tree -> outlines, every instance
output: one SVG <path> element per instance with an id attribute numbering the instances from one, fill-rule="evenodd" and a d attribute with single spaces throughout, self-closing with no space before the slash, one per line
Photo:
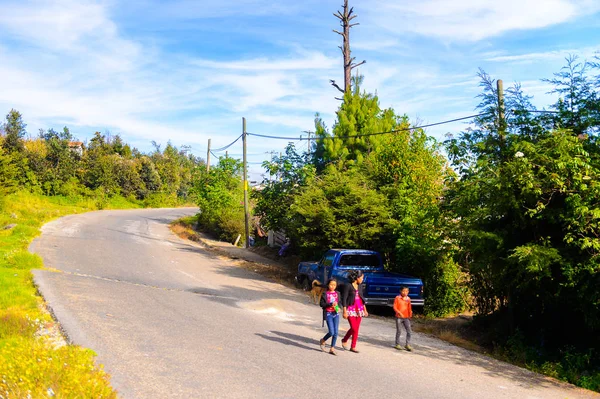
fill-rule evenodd
<path id="1" fill-rule="evenodd" d="M 161 179 L 159 173 L 158 173 L 154 164 L 150 158 L 144 155 L 139 161 L 140 167 L 139 171 L 140 177 L 146 189 L 151 192 L 158 192 L 161 188 Z M 146 193 L 144 197 L 148 194 Z"/>
<path id="2" fill-rule="evenodd" d="M 152 159 L 157 171 L 161 178 L 161 187 L 164 192 L 168 194 L 175 194 L 179 191 L 181 182 L 180 169 L 180 163 L 179 159 L 180 155 L 177 149 L 169 142 L 162 153 L 159 151 L 161 146 L 158 146 L 156 151 L 152 154 Z"/>
<path id="3" fill-rule="evenodd" d="M 391 235 L 381 237 L 382 243 L 387 242 L 384 246 L 390 248 L 388 256 L 390 269 L 399 272 L 408 273 L 422 277 L 426 288 L 426 314 L 441 316 L 462 311 L 466 307 L 465 299 L 467 290 L 465 274 L 451 258 L 455 247 L 448 241 L 447 228 L 448 222 L 440 211 L 440 202 L 443 196 L 445 181 L 454 173 L 446 165 L 446 159 L 442 154 L 438 143 L 421 129 L 415 128 L 409 129 L 408 119 L 404 118 L 404 128 L 393 134 L 383 135 L 380 139 L 380 145 L 366 156 L 361 168 L 375 188 L 387 198 L 394 228 Z"/>
<path id="4" fill-rule="evenodd" d="M 80 159 L 80 155 L 70 150 L 68 143 L 74 139 L 68 128 L 64 127 L 62 131 L 57 132 L 52 129 L 45 131 L 40 129 L 40 136 L 45 146 L 45 155 L 43 159 L 35 159 L 35 154 L 31 152 L 30 161 L 31 168 L 35 167 L 39 182 L 41 183 L 45 193 L 51 195 L 55 195 L 61 193 L 61 186 L 65 183 L 76 177 L 77 171 L 77 165 Z"/>
<path id="5" fill-rule="evenodd" d="M 591 285 L 600 283 L 600 269 L 596 260 L 600 254 L 598 201 L 600 194 L 598 157 L 588 151 L 585 138 L 574 136 L 572 131 L 543 129 L 535 121 L 533 129 L 528 127 L 523 135 L 517 123 L 501 138 L 494 125 L 480 123 L 474 131 L 462 133 L 459 138 L 447 140 L 447 150 L 457 176 L 449 180 L 449 188 L 445 193 L 444 207 L 454 226 L 451 232 L 459 247 L 457 260 L 470 271 L 471 288 L 474 292 L 479 314 L 495 314 L 502 322 L 504 338 L 518 330 L 539 346 L 557 347 L 567 344 L 589 343 L 599 330 L 598 290 Z M 567 339 L 558 327 L 560 315 L 570 312 L 574 332 Z"/>
<path id="6" fill-rule="evenodd" d="M 117 135 L 112 138 L 112 139 L 110 143 L 113 152 L 125 158 L 130 158 L 132 155 L 132 151 L 130 146 L 124 142 L 120 136 L 121 135 Z"/>
<path id="7" fill-rule="evenodd" d="M 202 175 L 194 188 L 195 193 L 200 211 L 198 218 L 199 225 L 206 230 L 229 242 L 233 242 L 240 235 L 244 236 L 244 216 L 242 174 L 242 162 L 231 158 L 220 158 L 218 164 Z"/>
<path id="8" fill-rule="evenodd" d="M 348 0 L 344 0 L 343 11 L 338 11 L 333 15 L 339 19 L 342 31 L 332 30 L 336 33 L 342 36 L 342 46 L 338 46 L 342 52 L 344 65 L 344 89 L 339 87 L 334 80 L 330 80 L 330 83 L 337 89 L 344 94 L 351 92 L 352 88 L 351 83 L 352 70 L 357 67 L 367 62 L 364 60 L 358 64 L 354 63 L 355 57 L 351 57 L 350 40 L 350 29 L 360 23 L 351 23 L 358 15 L 353 15 L 354 11 L 353 7 L 349 8 L 348 4 Z"/>
<path id="9" fill-rule="evenodd" d="M 22 151 L 24 149 L 23 140 L 26 133 L 26 124 L 23 122 L 21 113 L 14 109 L 12 109 L 6 116 L 6 121 L 3 126 L 2 129 L 4 133 L 4 139 L 2 143 L 3 148 L 9 153 Z"/>
<path id="10" fill-rule="evenodd" d="M 344 101 L 336 113 L 336 121 L 332 129 L 333 134 L 328 133 L 320 117 L 315 120 L 316 134 L 316 146 L 314 154 L 318 170 L 322 170 L 326 164 L 331 163 L 335 164 L 337 168 L 341 169 L 361 164 L 368 153 L 377 149 L 381 144 L 383 135 L 371 135 L 375 133 L 388 132 L 408 127 L 408 121 L 406 117 L 397 116 L 392 109 L 380 109 L 378 96 L 364 92 L 360 93 L 360 87 L 356 86 L 353 92 L 344 94 Z"/>
<path id="11" fill-rule="evenodd" d="M 121 158 L 117 163 L 115 167 L 115 172 L 121 195 L 125 197 L 133 197 L 139 200 L 142 200 L 146 198 L 148 194 L 140 173 L 140 168 L 141 166 L 139 162 L 135 160 Z"/>
<path id="12" fill-rule="evenodd" d="M 18 170 L 12 161 L 11 157 L 6 153 L 4 149 L 0 145 L 0 200 L 5 196 L 13 192 L 17 189 L 18 182 L 17 177 Z M 2 205 L 0 201 L 0 207 Z"/>
<path id="13" fill-rule="evenodd" d="M 261 224 L 269 229 L 279 231 L 287 231 L 290 227 L 291 217 L 290 208 L 298 194 L 315 174 L 315 168 L 307 162 L 307 155 L 298 154 L 294 145 L 290 143 L 286 148 L 284 156 L 276 157 L 271 161 L 264 161 L 263 166 L 269 174 L 269 178 L 263 181 L 264 188 L 259 191 L 253 191 L 252 196 L 257 202 L 253 213 L 261 218 Z"/>
<path id="14" fill-rule="evenodd" d="M 389 235 L 393 227 L 393 222 L 390 217 L 389 207 L 386 198 L 371 187 L 369 181 L 356 170 L 341 172 L 330 166 L 321 176 L 315 177 L 303 187 L 290 208 L 291 228 L 286 231 L 294 243 L 300 248 L 300 252 L 306 256 L 316 256 L 331 247 L 348 248 L 370 248 L 383 250 L 381 237 Z"/>
<path id="15" fill-rule="evenodd" d="M 559 112 L 554 119 L 558 126 L 570 130 L 576 135 L 591 133 L 598 133 L 598 125 L 600 121 L 600 116 L 597 104 L 599 99 L 587 74 L 589 66 L 595 66 L 586 62 L 579 62 L 578 57 L 573 55 L 566 58 L 567 65 L 562 68 L 560 72 L 554 74 L 554 79 L 543 79 L 554 86 L 552 93 L 557 93 L 561 96 L 558 102 L 552 107 Z"/>

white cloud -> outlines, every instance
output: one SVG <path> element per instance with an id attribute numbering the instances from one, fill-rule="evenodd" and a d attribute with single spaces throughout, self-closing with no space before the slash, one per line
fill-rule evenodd
<path id="1" fill-rule="evenodd" d="M 598 47 L 588 47 L 580 49 L 571 49 L 557 50 L 542 52 L 535 52 L 522 54 L 508 55 L 495 55 L 486 59 L 486 61 L 495 62 L 500 62 L 504 63 L 508 62 L 517 63 L 530 63 L 544 61 L 550 61 L 563 60 L 570 55 L 577 55 L 583 59 L 590 59 L 600 51 L 600 46 Z"/>
<path id="2" fill-rule="evenodd" d="M 196 60 L 191 63 L 200 67 L 215 69 L 220 69 L 246 71 L 271 71 L 275 70 L 280 71 L 309 70 L 322 69 L 322 70 L 331 69 L 338 66 L 340 60 L 328 57 L 321 53 L 317 52 L 311 52 L 297 57 L 285 59 L 279 59 L 257 58 L 248 60 L 227 62 L 220 62 L 209 60 Z"/>
<path id="3" fill-rule="evenodd" d="M 380 38 L 376 40 L 370 39 L 371 40 L 353 41 L 352 44 L 352 50 L 378 51 L 387 51 L 391 49 L 406 49 L 409 47 L 395 39 L 384 38 Z"/>
<path id="4" fill-rule="evenodd" d="M 283 114 L 268 114 L 260 112 L 253 115 L 253 118 L 260 122 L 280 126 L 284 126 L 290 127 L 295 129 L 299 129 L 314 130 L 314 115 L 312 116 L 308 115 L 304 116 Z M 299 137 L 301 130 L 299 130 L 294 137 Z"/>
<path id="5" fill-rule="evenodd" d="M 291 121 L 305 121 L 303 115 L 313 115 L 324 102 L 318 93 L 327 83 L 327 79 L 338 62 L 322 53 L 294 45 L 291 53 L 268 57 L 237 59 L 227 62 L 165 53 L 124 36 L 110 17 L 112 3 L 61 0 L 56 2 L 21 2 L 2 7 L 8 11 L 0 16 L 0 73 L 3 78 L 0 82 L 0 108 L 18 108 L 28 121 L 31 133 L 50 124 L 68 125 L 72 128 L 110 130 L 116 133 L 123 133 L 133 141 L 138 139 L 164 141 L 170 138 L 176 141 L 204 143 L 207 137 L 217 132 L 233 138 L 240 133 L 238 123 L 242 113 L 258 113 L 257 120 L 283 122 L 288 128 L 295 126 Z M 15 46 L 3 40 L 2 36 L 27 45 Z M 334 104 L 333 90 L 329 101 Z"/>
<path id="6" fill-rule="evenodd" d="M 163 18 L 192 19 L 197 19 L 218 18 L 242 15 L 246 16 L 251 15 L 255 16 L 272 15 L 291 14 L 301 11 L 307 4 L 297 4 L 286 2 L 275 2 L 271 0 L 222 0 L 218 1 L 180 0 L 167 2 L 153 1 L 137 2 L 145 9 L 151 9 L 157 15 Z"/>
<path id="7" fill-rule="evenodd" d="M 55 2 L 37 1 L 4 4 L 0 16 L 0 32 L 4 31 L 6 35 L 28 42 L 31 46 L 41 48 L 46 51 L 82 57 L 79 60 L 86 60 L 88 66 L 93 67 L 97 70 L 105 69 L 122 71 L 131 66 L 131 62 L 137 59 L 140 54 L 140 47 L 131 41 L 120 38 L 117 27 L 109 18 L 106 7 L 99 3 L 73 0 L 60 0 Z"/>
<path id="8" fill-rule="evenodd" d="M 477 41 L 511 31 L 541 28 L 569 21 L 581 15 L 590 15 L 600 10 L 600 3 L 595 0 L 507 0 L 503 1 L 491 0 L 430 0 L 389 2 L 385 0 L 372 0 L 372 6 L 368 7 L 367 19 L 392 32 L 398 34 L 409 32 L 454 41 Z"/>

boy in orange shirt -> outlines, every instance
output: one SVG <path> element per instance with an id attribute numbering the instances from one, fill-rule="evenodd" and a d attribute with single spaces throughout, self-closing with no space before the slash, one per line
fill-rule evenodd
<path id="1" fill-rule="evenodd" d="M 410 319 L 412 318 L 412 308 L 411 301 L 408 295 L 410 290 L 406 287 L 401 287 L 400 294 L 395 299 L 393 308 L 396 314 L 396 332 L 395 349 L 399 350 L 404 349 L 408 351 L 412 351 L 410 343 L 412 332 Z M 406 343 L 404 348 L 400 345 L 401 331 L 401 325 L 403 325 L 406 331 Z"/>

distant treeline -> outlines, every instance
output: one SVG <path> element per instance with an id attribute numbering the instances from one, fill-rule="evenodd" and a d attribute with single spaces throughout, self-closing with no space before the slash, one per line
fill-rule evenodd
<path id="1" fill-rule="evenodd" d="M 192 154 L 187 147 L 179 149 L 168 143 L 162 151 L 160 145 L 153 142 L 154 150 L 150 153 L 143 153 L 124 142 L 119 135 L 112 136 L 98 132 L 86 143 L 76 140 L 66 126 L 62 131 L 48 130 L 40 130 L 37 137 L 27 138 L 26 126 L 20 113 L 13 109 L 7 114 L 5 122 L 0 126 L 0 193 L 7 194 L 20 188 L 44 195 L 82 196 L 104 198 L 119 195 L 147 206 L 171 205 L 192 200 L 191 196 L 194 178 L 205 162 Z"/>

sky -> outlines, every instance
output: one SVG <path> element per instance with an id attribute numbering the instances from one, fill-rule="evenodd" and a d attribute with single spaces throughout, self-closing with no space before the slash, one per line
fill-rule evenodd
<path id="1" fill-rule="evenodd" d="M 85 0 L 0 0 L 0 115 L 6 115 L 12 107 L 22 113 L 29 134 L 35 136 L 39 129 L 68 127 L 74 135 L 85 142 L 97 131 L 121 135 L 126 141 L 144 152 L 152 150 L 151 142 L 190 145 L 194 154 L 205 157 L 209 138 L 213 148 L 225 146 L 242 133 L 242 117 L 247 118 L 247 132 L 297 137 L 314 128 L 314 114 L 319 113 L 330 128 L 334 124 L 339 95 L 328 80 L 344 81 L 339 36 L 332 31 L 340 24 L 332 14 L 341 7 L 342 0 L 304 0 L 299 2 L 256 0 L 89 1 Z M 363 90 L 378 94 L 381 106 L 409 116 L 414 123 L 432 123 L 473 114 L 479 91 L 477 74 L 479 67 L 508 85 L 520 81 L 525 92 L 534 96 L 534 104 L 541 108 L 557 100 L 542 78 L 549 78 L 563 66 L 569 53 L 590 60 L 600 48 L 600 0 L 350 0 L 360 24 L 351 31 L 352 52 L 358 61 L 368 61 L 358 70 L 364 77 Z M 281 151 L 288 142 L 249 136 L 250 179 L 261 180 L 260 162 Z M 439 140 L 466 127 L 462 121 L 429 129 L 428 133 Z M 241 140 L 229 149 L 230 156 L 241 157 Z"/>

